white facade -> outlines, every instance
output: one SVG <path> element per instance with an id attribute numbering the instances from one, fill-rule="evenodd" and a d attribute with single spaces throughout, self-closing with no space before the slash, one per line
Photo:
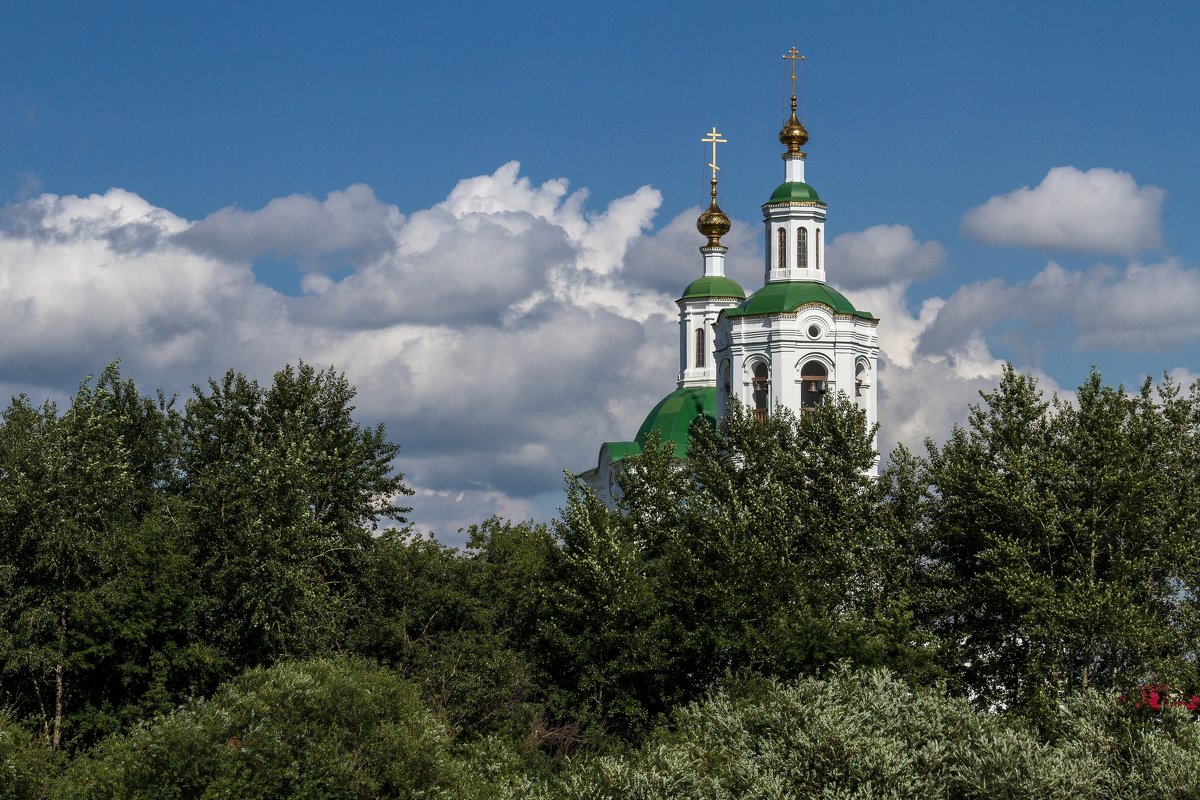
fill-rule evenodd
<path id="1" fill-rule="evenodd" d="M 714 356 L 718 366 L 718 414 L 725 415 L 731 397 L 736 397 L 746 407 L 768 413 L 778 405 L 799 413 L 806 407 L 817 405 L 841 391 L 864 411 L 870 427 L 877 422 L 876 381 L 878 350 L 877 321 L 834 312 L 824 303 L 811 302 L 800 306 L 793 311 L 724 319 L 718 325 Z"/>
<path id="2" fill-rule="evenodd" d="M 796 98 L 792 96 L 792 113 L 779 136 L 784 145 L 784 181 L 762 207 L 766 236 L 764 286 L 747 299 L 741 287 L 724 275 L 726 249 L 719 240 L 730 228 L 730 221 L 717 205 L 715 149 L 710 207 L 700 215 L 696 227 L 709 241 L 700 248 L 704 261 L 704 275 L 688 285 L 679 301 L 679 369 L 676 389 L 652 410 L 633 441 L 603 443 L 596 467 L 579 476 L 611 508 L 620 493 L 615 481 L 625 458 L 640 451 L 647 432 L 654 431 L 675 444 L 678 457 L 685 456 L 687 424 L 697 416 L 720 417 L 727 413 L 735 397 L 758 417 L 786 408 L 798 415 L 841 392 L 862 410 L 869 428 L 877 423 L 878 318 L 857 308 L 827 283 L 824 259 L 826 205 L 805 179 L 805 154 L 799 149 L 809 138 L 796 113 Z"/>
<path id="3" fill-rule="evenodd" d="M 868 426 L 873 427 L 878 419 L 876 380 L 879 347 L 876 317 L 856 309 L 845 297 L 827 285 L 824 256 L 826 205 L 804 180 L 804 155 L 795 144 L 784 153 L 785 181 L 762 208 L 767 239 L 764 287 L 739 307 L 719 315 L 713 354 L 717 365 L 717 413 L 724 415 L 735 397 L 756 415 L 766 415 L 781 406 L 799 414 L 841 392 L 864 411 Z M 788 126 L 780 138 L 788 144 Z M 792 142 L 800 136 L 792 130 Z"/>
<path id="4" fill-rule="evenodd" d="M 686 296 L 676 301 L 680 311 L 679 321 L 680 331 L 680 358 L 677 382 L 678 387 L 693 386 L 716 386 L 717 365 L 713 357 L 714 347 L 713 340 L 720 312 L 737 306 L 742 301 L 742 297 L 705 295 L 701 296 Z M 707 245 L 699 249 L 704 257 L 705 277 L 724 277 L 724 258 L 727 248 L 719 245 Z"/>

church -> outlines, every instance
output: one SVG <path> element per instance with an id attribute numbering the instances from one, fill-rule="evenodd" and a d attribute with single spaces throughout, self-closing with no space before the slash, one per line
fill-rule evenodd
<path id="1" fill-rule="evenodd" d="M 710 205 L 697 219 L 697 230 L 707 240 L 700 247 L 704 273 L 685 287 L 679 300 L 679 369 L 676 388 L 651 410 L 632 441 L 605 442 L 600 448 L 598 464 L 578 477 L 607 504 L 613 506 L 617 492 L 615 477 L 625 459 L 641 451 L 649 432 L 658 431 L 664 441 L 673 444 L 677 458 L 687 458 L 688 426 L 699 416 L 714 422 L 729 408 L 734 398 L 761 419 L 780 406 L 799 414 L 841 391 L 864 411 L 868 427 L 877 422 L 876 383 L 879 319 L 859 309 L 828 283 L 823 258 L 827 206 L 805 177 L 807 130 L 797 115 L 795 62 L 802 58 L 794 47 L 783 57 L 792 61 L 791 113 L 778 134 L 783 145 L 784 179 L 762 206 L 766 238 L 763 286 L 748 297 L 740 285 L 724 274 L 726 249 L 720 239 L 730 231 L 730 220 L 717 204 L 716 144 L 724 142 L 715 128 L 701 141 L 712 144 Z"/>

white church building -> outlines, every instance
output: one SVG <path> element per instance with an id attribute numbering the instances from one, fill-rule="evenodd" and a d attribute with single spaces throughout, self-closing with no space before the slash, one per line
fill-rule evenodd
<path id="1" fill-rule="evenodd" d="M 677 387 L 651 410 L 632 441 L 603 443 L 596 466 L 579 476 L 606 503 L 612 506 L 616 494 L 615 477 L 625 459 L 641 450 L 649 431 L 655 430 L 675 447 L 677 457 L 686 459 L 689 425 L 700 415 L 715 423 L 736 398 L 756 416 L 764 417 L 781 406 L 799 414 L 841 391 L 863 410 L 869 427 L 877 423 L 876 376 L 879 347 L 876 316 L 858 309 L 827 282 L 823 252 L 827 205 L 805 178 L 807 131 L 797 115 L 794 65 L 799 56 L 794 47 L 785 57 L 793 60 L 791 112 L 778 137 L 784 146 L 784 179 L 762 207 L 766 241 L 763 286 L 748 297 L 740 285 L 724 274 L 726 248 L 720 240 L 730 229 L 730 221 L 717 204 L 716 144 L 723 141 L 715 128 L 703 140 L 713 146 L 711 204 L 698 218 L 697 229 L 708 240 L 700 247 L 704 273 L 685 288 L 679 300 L 680 360 Z"/>

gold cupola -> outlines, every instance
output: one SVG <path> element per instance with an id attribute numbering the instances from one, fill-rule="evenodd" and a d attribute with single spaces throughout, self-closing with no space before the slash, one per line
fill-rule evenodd
<path id="1" fill-rule="evenodd" d="M 804 158 L 805 154 L 800 148 L 809 141 L 808 131 L 798 117 L 797 108 L 796 80 L 797 76 L 796 67 L 797 61 L 802 61 L 806 58 L 793 46 L 788 52 L 783 55 L 783 59 L 791 61 L 791 113 L 789 118 L 785 123 L 779 134 L 779 141 L 788 148 L 783 157 L 796 156 Z"/>
<path id="2" fill-rule="evenodd" d="M 712 180 L 712 185 L 710 206 L 698 217 L 696 225 L 698 231 L 708 239 L 708 246 L 721 246 L 720 238 L 729 232 L 731 225 L 730 219 L 720 208 L 716 201 L 716 181 Z"/>
<path id="3" fill-rule="evenodd" d="M 791 99 L 791 115 L 779 133 L 779 141 L 787 147 L 786 155 L 798 155 L 802 157 L 806 154 L 800 148 L 809 141 L 809 133 L 797 115 L 797 99 L 794 94 Z"/>

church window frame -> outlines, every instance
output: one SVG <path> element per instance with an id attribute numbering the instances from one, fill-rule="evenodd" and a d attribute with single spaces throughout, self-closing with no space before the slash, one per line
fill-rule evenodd
<path id="1" fill-rule="evenodd" d="M 751 412 L 755 420 L 764 424 L 769 412 L 771 391 L 771 376 L 770 364 L 766 359 L 759 357 L 750 360 L 747 364 L 751 393 Z"/>
<path id="2" fill-rule="evenodd" d="M 801 399 L 801 408 L 803 412 L 825 404 L 825 399 L 829 390 L 829 377 L 831 373 L 830 367 L 823 359 L 811 356 L 804 359 L 800 369 Z"/>
<path id="3" fill-rule="evenodd" d="M 781 226 L 778 230 L 777 237 L 777 268 L 782 270 L 787 268 L 787 232 L 786 227 Z"/>
<path id="4" fill-rule="evenodd" d="M 706 353 L 705 332 L 702 327 L 697 327 L 694 332 L 694 345 L 695 351 L 693 363 L 695 368 L 703 369 L 706 365 Z"/>
<path id="5" fill-rule="evenodd" d="M 797 231 L 797 264 L 799 268 L 804 269 L 808 268 L 808 229 L 802 225 Z"/>
<path id="6" fill-rule="evenodd" d="M 856 362 L 855 377 L 855 398 L 862 401 L 860 405 L 866 404 L 864 399 L 865 391 L 870 385 L 870 378 L 871 368 L 869 363 L 864 359 L 859 358 Z"/>
<path id="7" fill-rule="evenodd" d="M 819 270 L 821 269 L 821 231 L 819 228 L 815 231 L 814 242 L 815 268 Z"/>

